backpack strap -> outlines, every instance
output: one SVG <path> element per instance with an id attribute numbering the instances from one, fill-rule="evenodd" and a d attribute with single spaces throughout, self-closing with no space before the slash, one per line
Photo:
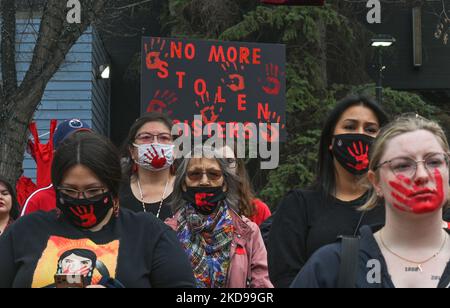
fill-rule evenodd
<path id="1" fill-rule="evenodd" d="M 341 242 L 341 261 L 338 280 L 338 288 L 355 288 L 357 275 L 358 271 L 358 262 L 360 243 L 360 237 L 344 236 L 340 236 Z"/>

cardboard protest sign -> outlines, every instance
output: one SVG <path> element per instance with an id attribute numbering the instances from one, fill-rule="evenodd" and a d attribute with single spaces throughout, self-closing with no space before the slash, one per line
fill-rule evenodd
<path id="1" fill-rule="evenodd" d="M 286 86 L 285 45 L 193 40 L 183 39 L 144 37 L 142 43 L 141 100 L 141 113 L 155 111 L 166 113 L 173 118 L 175 123 L 182 122 L 194 127 L 194 115 L 201 115 L 203 124 L 216 123 L 222 126 L 228 123 L 279 123 L 280 129 L 279 135 L 282 142 L 286 138 L 286 100 L 285 96 Z"/>

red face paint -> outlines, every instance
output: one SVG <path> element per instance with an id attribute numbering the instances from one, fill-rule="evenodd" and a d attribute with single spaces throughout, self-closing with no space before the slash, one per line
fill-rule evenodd
<path id="1" fill-rule="evenodd" d="M 439 169 L 435 169 L 434 174 L 436 184 L 436 188 L 433 189 L 422 187 L 412 183 L 411 179 L 406 178 L 403 176 L 397 176 L 397 181 L 390 181 L 389 184 L 393 190 L 391 195 L 395 200 L 393 206 L 397 209 L 406 212 L 411 212 L 417 214 L 423 214 L 433 212 L 441 208 L 444 200 L 443 181 L 442 176 Z"/>

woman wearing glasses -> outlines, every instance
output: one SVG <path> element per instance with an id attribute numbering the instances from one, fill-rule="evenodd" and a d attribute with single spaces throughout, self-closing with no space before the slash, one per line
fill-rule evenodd
<path id="1" fill-rule="evenodd" d="M 372 148 L 368 177 L 373 187 L 372 195 L 362 210 L 371 210 L 380 203 L 384 203 L 386 210 L 386 223 L 384 227 L 372 228 L 366 226 L 361 229 L 361 237 L 359 245 L 359 261 L 357 265 L 356 287 L 381 288 L 406 287 L 410 288 L 425 287 L 448 287 L 450 283 L 450 245 L 448 232 L 442 228 L 442 210 L 448 204 L 449 190 L 449 145 L 443 130 L 435 123 L 418 116 L 410 117 L 405 116 L 398 119 L 382 130 Z M 325 247 L 317 252 L 305 266 L 294 283 L 293 287 L 337 287 L 340 263 L 341 244 L 334 244 Z"/>
<path id="2" fill-rule="evenodd" d="M 121 167 L 118 152 L 110 142 L 93 133 L 80 133 L 70 137 L 57 150 L 52 167 L 52 181 L 57 193 L 57 210 L 48 213 L 38 212 L 24 217 L 11 226 L 0 239 L 0 288 L 37 288 L 51 286 L 63 281 L 65 286 L 73 284 L 79 287 L 84 285 L 83 281 L 93 287 L 119 287 L 136 288 L 159 287 L 194 287 L 194 281 L 190 265 L 174 233 L 164 223 L 152 216 L 119 208 L 118 194 L 121 177 Z"/>
<path id="3" fill-rule="evenodd" d="M 135 212 L 146 212 L 151 213 L 163 221 L 168 218 L 173 216 L 169 205 L 172 195 L 174 180 L 174 149 L 173 140 L 171 132 L 172 128 L 172 120 L 165 115 L 160 113 L 148 113 L 136 121 L 131 128 L 124 144 L 123 156 L 125 165 L 126 180 L 122 186 L 120 192 L 120 203 L 125 207 Z"/>
<path id="4" fill-rule="evenodd" d="M 267 253 L 259 229 L 256 224 L 238 214 L 240 201 L 239 186 L 241 182 L 231 168 L 227 159 L 187 158 L 180 163 L 174 188 L 173 207 L 176 213 L 174 217 L 165 222 L 177 232 L 178 238 L 190 260 L 198 288 L 264 288 L 273 287 L 268 278 L 267 259 Z"/>

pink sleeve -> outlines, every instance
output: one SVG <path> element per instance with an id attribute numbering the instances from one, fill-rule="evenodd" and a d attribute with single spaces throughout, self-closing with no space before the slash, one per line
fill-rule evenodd
<path id="1" fill-rule="evenodd" d="M 271 282 L 269 278 L 268 267 L 268 261 L 266 248 L 264 244 L 262 236 L 260 230 L 255 223 L 252 228 L 253 232 L 252 237 L 252 242 L 253 250 L 252 248 L 251 271 L 251 281 L 250 288 L 273 288 L 273 284 Z"/>

